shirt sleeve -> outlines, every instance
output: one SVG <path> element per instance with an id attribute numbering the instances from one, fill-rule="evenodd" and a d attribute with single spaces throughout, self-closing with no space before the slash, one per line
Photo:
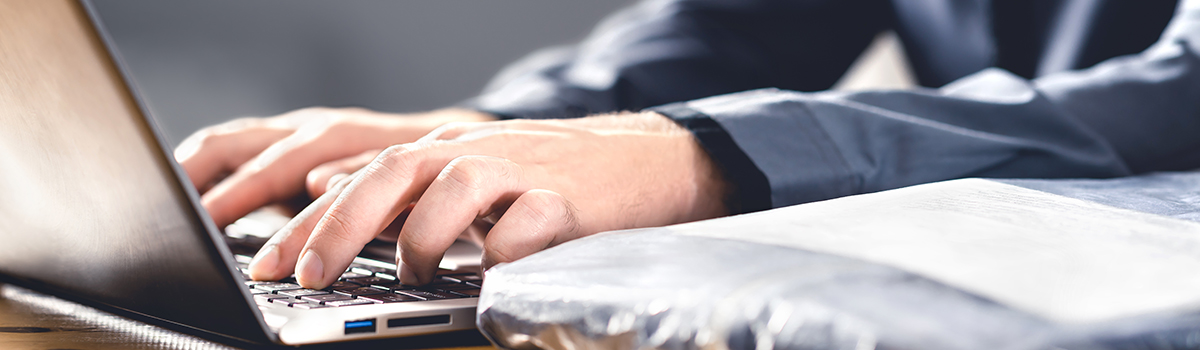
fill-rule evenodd
<path id="1" fill-rule="evenodd" d="M 609 16 L 580 44 L 541 50 L 504 69 L 478 97 L 465 102 L 463 106 L 509 118 L 565 118 L 624 110 L 637 110 L 662 104 L 766 87 L 776 87 L 801 91 L 815 91 L 829 88 L 879 32 L 891 25 L 891 10 L 887 0 L 750 0 L 728 1 L 698 0 L 647 0 Z"/>
<path id="2" fill-rule="evenodd" d="M 763 89 L 667 105 L 651 109 L 674 119 L 692 131 L 737 189 L 730 205 L 734 211 L 746 212 L 962 177 L 1053 178 L 1104 178 L 1154 171 L 1200 168 L 1200 56 L 1196 55 L 1200 37 L 1200 1 L 1185 1 L 1159 42 L 1141 54 L 1112 59 L 1086 70 L 1051 75 L 1030 81 L 996 68 L 982 71 L 935 90 L 842 93 L 838 92 L 807 93 L 774 89 Z"/>

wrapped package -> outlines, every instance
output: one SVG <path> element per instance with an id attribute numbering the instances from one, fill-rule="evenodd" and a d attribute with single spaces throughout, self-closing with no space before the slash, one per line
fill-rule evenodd
<path id="1" fill-rule="evenodd" d="M 956 180 L 681 225 L 603 233 L 572 241 L 488 271 L 477 314 L 479 328 L 500 347 L 518 349 L 691 349 L 1200 349 L 1200 262 L 1200 173 L 1173 173 L 1112 180 Z"/>

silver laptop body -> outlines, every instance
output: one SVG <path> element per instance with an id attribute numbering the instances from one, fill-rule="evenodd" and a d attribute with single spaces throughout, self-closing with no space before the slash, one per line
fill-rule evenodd
<path id="1" fill-rule="evenodd" d="M 90 5 L 84 1 L 64 0 L 0 1 L 0 279 L 130 317 L 190 333 L 253 343 L 306 344 L 415 335 L 473 328 L 477 298 L 463 295 L 453 298 L 300 309 L 284 302 L 260 302 L 284 288 L 265 291 L 247 284 L 242 270 L 247 257 L 235 257 L 199 202 L 199 196 L 171 154 L 122 69 Z M 355 263 L 374 271 L 395 270 L 393 264 L 359 259 Z"/>

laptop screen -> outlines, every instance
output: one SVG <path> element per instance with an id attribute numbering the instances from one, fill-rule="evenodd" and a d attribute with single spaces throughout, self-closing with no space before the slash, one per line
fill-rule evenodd
<path id="1" fill-rule="evenodd" d="M 89 303 L 257 342 L 267 340 L 250 303 L 219 253 L 220 249 L 184 190 L 172 164 L 142 113 L 83 4 L 69 0 L 0 2 L 0 275 L 17 283 Z"/>

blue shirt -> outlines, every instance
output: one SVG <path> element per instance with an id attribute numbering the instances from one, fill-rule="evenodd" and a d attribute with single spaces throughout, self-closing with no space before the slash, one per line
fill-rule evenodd
<path id="1" fill-rule="evenodd" d="M 509 118 L 561 118 L 624 110 L 650 109 L 668 116 L 693 132 L 736 190 L 729 203 L 732 211 L 746 212 L 960 177 L 1097 178 L 1200 167 L 1200 1 L 1032 0 L 816 0 L 800 1 L 739 0 L 733 1 L 663 0 L 641 2 L 606 19 L 580 44 L 539 51 L 507 68 L 468 106 Z M 879 32 L 891 29 L 899 34 L 922 88 L 910 91 L 814 92 L 829 88 Z"/>

